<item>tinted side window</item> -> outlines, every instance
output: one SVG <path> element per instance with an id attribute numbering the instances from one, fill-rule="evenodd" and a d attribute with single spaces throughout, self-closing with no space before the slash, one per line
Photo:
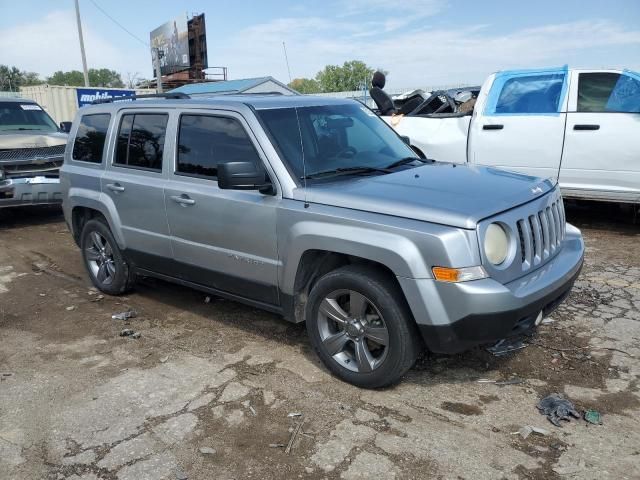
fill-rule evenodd
<path id="1" fill-rule="evenodd" d="M 495 114 L 533 114 L 558 113 L 560 109 L 560 103 L 565 74 L 543 74 L 509 78 L 504 84 L 501 90 L 495 106 Z"/>
<path id="2" fill-rule="evenodd" d="M 605 72 L 596 72 L 592 73 L 582 73 L 579 75 L 577 112 L 621 112 L 636 113 L 640 112 L 640 82 L 631 76 Z"/>
<path id="3" fill-rule="evenodd" d="M 241 161 L 252 162 L 259 166 L 260 160 L 254 146 L 240 122 L 233 118 L 201 115 L 182 115 L 180 121 L 178 144 L 177 167 L 177 173 L 210 177 L 217 177 L 217 164 L 222 163 Z"/>
<path id="4" fill-rule="evenodd" d="M 164 114 L 152 114 L 142 113 L 140 114 L 127 114 L 122 116 L 117 142 L 115 164 L 124 165 L 131 167 L 161 171 L 162 167 L 162 161 L 168 115 Z"/>
<path id="5" fill-rule="evenodd" d="M 102 162 L 104 146 L 111 115 L 109 114 L 94 114 L 90 115 L 85 115 L 81 118 L 74 142 L 72 154 L 73 159 L 87 162 L 98 163 Z"/>

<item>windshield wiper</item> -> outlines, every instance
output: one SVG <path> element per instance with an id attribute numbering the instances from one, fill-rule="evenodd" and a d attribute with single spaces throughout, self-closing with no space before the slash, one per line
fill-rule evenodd
<path id="1" fill-rule="evenodd" d="M 426 160 L 419 157 L 407 157 L 400 159 L 385 167 L 386 169 L 390 169 L 407 164 L 412 163 L 415 161 L 421 161 L 419 162 L 424 163 L 428 162 Z"/>
<path id="2" fill-rule="evenodd" d="M 350 167 L 341 167 L 324 171 L 317 172 L 310 174 L 306 175 L 303 179 L 312 179 L 329 176 L 350 175 L 354 175 L 372 173 L 393 173 L 387 168 L 382 168 L 366 166 L 354 166 Z"/>

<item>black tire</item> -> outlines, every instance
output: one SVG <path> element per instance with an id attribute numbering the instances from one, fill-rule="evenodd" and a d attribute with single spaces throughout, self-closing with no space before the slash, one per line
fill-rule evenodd
<path id="1" fill-rule="evenodd" d="M 130 273 L 129 267 L 106 222 L 97 217 L 86 222 L 81 233 L 80 244 L 85 267 L 94 286 L 102 292 L 111 295 L 121 295 L 132 288 L 134 278 Z M 114 270 L 105 268 L 110 274 L 109 282 L 95 271 L 97 265 L 105 264 L 105 258 Z M 104 240 L 103 256 L 99 254 L 100 249 L 96 248 L 95 233 Z M 96 255 L 101 259 L 95 260 Z"/>
<path id="2" fill-rule="evenodd" d="M 419 335 L 411 314 L 401 291 L 392 278 L 372 267 L 355 265 L 349 265 L 335 270 L 321 277 L 311 290 L 306 309 L 306 326 L 311 343 L 321 360 L 332 373 L 343 380 L 357 386 L 365 388 L 380 388 L 396 383 L 414 365 L 422 346 Z M 361 294 L 368 303 L 362 318 L 374 318 L 375 324 L 367 325 L 368 320 L 363 324 L 365 333 L 368 326 L 373 327 L 383 325 L 387 331 L 386 350 L 364 338 L 367 345 L 373 346 L 379 357 L 375 358 L 370 348 L 366 348 L 372 355 L 364 358 L 373 358 L 373 363 L 365 362 L 366 368 L 360 369 L 359 342 L 366 333 L 357 338 L 358 326 L 344 327 L 344 323 L 334 321 L 335 316 L 326 315 L 326 301 L 338 303 L 349 296 L 342 313 L 352 309 L 351 293 Z M 344 349 L 335 354 L 329 353 L 330 337 L 340 336 L 341 345 L 346 334 L 347 338 Z M 327 325 L 332 325 L 335 330 L 327 331 Z M 348 290 L 348 294 L 340 293 Z M 376 366 L 369 370 L 372 364 Z"/>

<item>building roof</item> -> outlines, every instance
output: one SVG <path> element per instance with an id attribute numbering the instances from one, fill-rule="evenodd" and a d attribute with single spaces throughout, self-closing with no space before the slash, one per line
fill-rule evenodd
<path id="1" fill-rule="evenodd" d="M 192 95 L 205 94 L 225 94 L 242 93 L 266 82 L 271 81 L 289 90 L 290 88 L 270 76 L 261 77 L 212 82 L 197 83 L 184 85 L 178 88 L 171 90 L 171 92 L 179 92 Z"/>

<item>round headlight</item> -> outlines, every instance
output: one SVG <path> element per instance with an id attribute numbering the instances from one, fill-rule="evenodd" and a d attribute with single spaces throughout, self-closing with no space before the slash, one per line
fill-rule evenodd
<path id="1" fill-rule="evenodd" d="M 488 226 L 485 234 L 484 245 L 484 249 L 486 257 L 492 264 L 499 265 L 506 260 L 509 250 L 509 241 L 508 234 L 500 224 L 493 223 Z"/>

